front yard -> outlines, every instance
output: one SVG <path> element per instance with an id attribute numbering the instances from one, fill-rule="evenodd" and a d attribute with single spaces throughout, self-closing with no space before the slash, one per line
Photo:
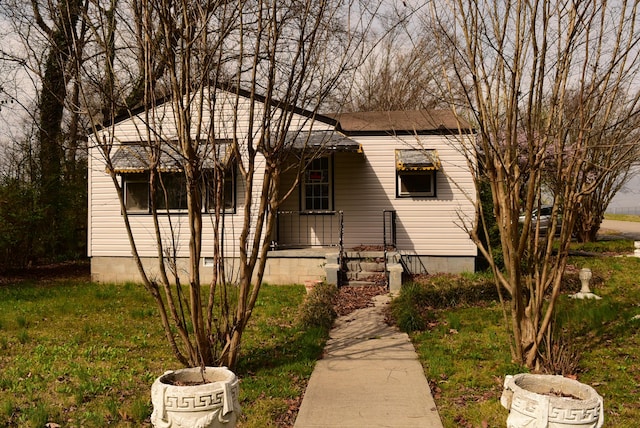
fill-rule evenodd
<path id="1" fill-rule="evenodd" d="M 150 427 L 150 386 L 154 379 L 168 369 L 180 368 L 171 354 L 159 325 L 153 304 L 141 286 L 127 285 L 92 284 L 83 278 L 61 280 L 48 278 L 35 281 L 22 279 L 0 285 L 0 426 L 41 428 L 50 422 L 65 427 Z M 243 413 L 239 427 L 283 427 L 292 424 L 299 400 L 326 338 L 326 330 L 302 328 L 297 319 L 297 309 L 304 298 L 304 286 L 265 286 L 245 338 L 242 363 L 236 372 L 241 379 L 241 402 Z"/>
<path id="2" fill-rule="evenodd" d="M 155 308 L 142 287 L 134 285 L 91 284 L 86 277 L 59 279 L 46 276 L 34 279 L 19 278 L 0 281 L 0 425 L 10 427 L 42 427 L 50 421 L 63 427 L 150 427 L 150 384 L 167 369 L 177 368 L 158 323 Z M 454 276 L 442 275 L 423 279 L 429 292 L 428 303 L 396 313 L 397 322 L 417 330 L 410 334 L 422 362 L 445 427 L 503 427 L 508 413 L 498 404 L 505 375 L 524 371 L 511 361 L 503 318 L 490 277 L 482 274 Z M 564 333 L 568 355 L 573 356 L 558 363 L 574 372 L 578 380 L 593 386 L 605 399 L 605 426 L 635 428 L 640 417 L 640 333 L 640 280 L 640 258 L 618 256 L 620 252 L 632 253 L 632 241 L 619 241 L 578 248 L 583 256 L 573 257 L 557 315 L 558 330 Z M 307 380 L 327 338 L 327 329 L 302 327 L 298 311 L 305 298 L 304 286 L 264 286 L 243 345 L 242 361 L 236 372 L 241 380 L 241 403 L 243 411 L 239 427 L 292 427 Z M 592 291 L 604 298 L 599 301 L 580 301 L 567 298 L 580 288 L 576 272 L 583 266 L 593 270 Z M 357 307 L 348 296 L 336 308 L 339 314 Z M 417 301 L 424 301 L 424 286 L 406 287 Z"/>
<path id="3" fill-rule="evenodd" d="M 567 359 L 556 363 L 574 372 L 579 381 L 591 385 L 605 398 L 605 426 L 624 428 L 637 427 L 640 420 L 640 319 L 634 318 L 640 314 L 640 259 L 616 254 L 622 243 L 614 242 L 587 246 L 591 256 L 571 258 L 572 269 L 566 273 L 567 278 L 557 315 L 558 329 L 566 339 Z M 427 327 L 410 335 L 419 354 L 445 427 L 503 427 L 509 413 L 499 403 L 505 374 L 517 374 L 525 370 L 511 361 L 502 313 L 489 279 L 479 275 L 433 279 L 430 288 L 441 290 L 434 305 L 423 311 Z M 568 295 L 580 289 L 577 272 L 581 267 L 589 267 L 593 272 L 592 291 L 603 298 L 598 301 L 571 300 Z M 633 242 L 627 241 L 623 246 L 628 254 L 633 252 Z"/>

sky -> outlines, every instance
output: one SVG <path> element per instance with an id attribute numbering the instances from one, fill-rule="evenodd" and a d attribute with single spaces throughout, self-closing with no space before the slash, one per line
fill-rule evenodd
<path id="1" fill-rule="evenodd" d="M 2 147 L 12 140 L 19 138 L 24 133 L 25 109 L 29 109 L 28 105 L 21 105 L 17 104 L 4 105 L 0 107 L 0 155 L 2 151 Z M 618 193 L 609 206 L 608 212 L 615 212 L 640 214 L 640 169 L 625 187 Z M 13 89 L 12 93 L 19 93 L 17 98 L 29 99 L 33 98 L 34 88 L 34 82 L 25 74 L 11 74 L 8 82 L 9 73 L 5 72 L 0 80 L 0 86 L 11 82 L 12 89 L 6 86 L 5 90 Z M 10 46 L 6 46 L 7 41 L 12 39 L 4 33 L 2 39 L 4 44 L 3 48 L 11 50 L 18 44 L 13 40 Z M 0 15 L 0 27 L 7 31 L 10 25 Z M 407 5 L 415 6 L 423 2 L 417 0 L 405 0 Z M 7 96 L 0 93 L 0 101 L 7 100 Z"/>
<path id="2" fill-rule="evenodd" d="M 626 214 L 640 214 L 640 171 L 638 171 L 630 181 L 614 198 L 609 206 L 607 212 Z"/>

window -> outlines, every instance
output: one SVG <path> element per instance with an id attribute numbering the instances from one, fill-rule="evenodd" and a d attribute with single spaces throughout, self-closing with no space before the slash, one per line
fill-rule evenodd
<path id="1" fill-rule="evenodd" d="M 235 167 L 231 166 L 231 167 L 226 168 L 224 178 L 221 186 L 220 187 L 222 192 L 221 197 L 223 208 L 222 212 L 233 213 L 235 212 L 236 205 L 235 196 L 236 191 L 235 184 L 235 178 L 236 174 Z M 207 175 L 206 184 L 207 188 L 206 197 L 206 202 L 205 207 L 208 212 L 214 212 L 217 201 L 216 196 L 217 192 L 213 175 L 214 171 L 212 170 Z"/>
<path id="2" fill-rule="evenodd" d="M 333 209 L 332 192 L 332 174 L 331 161 L 330 157 L 321 157 L 311 161 L 304 173 L 302 191 L 302 211 L 327 211 Z"/>
<path id="3" fill-rule="evenodd" d="M 407 150 L 396 150 L 396 193 L 397 197 L 432 197 L 436 196 L 436 172 L 440 167 L 440 161 L 436 151 L 427 149 L 409 149 Z"/>
<path id="4" fill-rule="evenodd" d="M 180 211 L 187 210 L 187 194 L 185 178 L 183 172 L 163 172 L 158 179 L 156 191 L 156 206 L 159 211 Z M 130 173 L 122 174 L 122 182 L 125 200 L 125 206 L 128 212 L 135 213 L 149 213 L 151 209 L 150 201 L 149 172 L 144 173 Z M 224 206 L 223 212 L 235 212 L 235 168 L 231 167 L 226 171 L 222 187 L 222 199 Z M 204 210 L 210 212 L 214 211 L 216 200 L 216 190 L 211 170 L 205 175 L 203 196 L 204 200 Z"/>
<path id="5" fill-rule="evenodd" d="M 127 174 L 123 176 L 123 185 L 125 202 L 125 206 L 128 212 L 149 212 L 149 186 L 148 175 L 144 174 Z"/>
<path id="6" fill-rule="evenodd" d="M 435 171 L 398 171 L 397 179 L 398 187 L 397 192 L 398 196 L 405 197 L 417 196 L 426 197 L 431 197 L 435 196 Z"/>
<path id="7" fill-rule="evenodd" d="M 158 178 L 156 192 L 156 207 L 160 210 L 181 210 L 187 208 L 187 199 L 185 181 L 183 173 L 162 173 Z M 123 174 L 123 183 L 126 209 L 130 212 L 150 212 L 150 199 L 149 172 L 144 173 L 139 173 Z"/>
<path id="8" fill-rule="evenodd" d="M 187 198 L 186 179 L 183 173 L 179 172 L 177 173 L 161 173 L 158 178 L 158 185 L 156 191 L 156 206 L 158 210 L 187 210 Z"/>

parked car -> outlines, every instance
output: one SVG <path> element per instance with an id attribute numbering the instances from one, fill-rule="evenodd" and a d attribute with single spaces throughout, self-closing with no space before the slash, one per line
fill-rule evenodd
<path id="1" fill-rule="evenodd" d="M 534 230 L 539 222 L 541 233 L 547 233 L 550 226 L 552 222 L 552 214 L 553 206 L 542 206 L 540 209 L 540 214 L 538 214 L 538 209 L 534 209 L 532 212 L 531 221 L 531 229 Z M 559 214 L 555 231 L 556 234 L 559 233 L 562 225 L 562 216 L 563 215 Z M 523 224 L 525 220 L 525 214 L 521 214 L 519 217 L 519 223 Z"/>

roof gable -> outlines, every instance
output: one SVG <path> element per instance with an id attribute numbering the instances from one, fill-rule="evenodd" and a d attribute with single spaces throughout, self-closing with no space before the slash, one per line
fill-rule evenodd
<path id="1" fill-rule="evenodd" d="M 337 122 L 335 118 L 302 108 L 288 104 L 282 101 L 275 99 L 268 99 L 264 96 L 257 94 L 252 94 L 250 91 L 226 85 L 216 85 L 215 89 L 226 93 L 234 97 L 237 95 L 242 98 L 270 106 L 271 107 L 293 112 L 297 114 L 332 126 L 336 126 Z M 166 104 L 171 103 L 172 96 L 165 96 L 157 99 L 155 103 L 139 106 L 114 118 L 113 121 L 104 122 L 103 124 L 96 127 L 98 131 L 118 124 L 140 115 L 147 110 L 157 109 Z M 206 90 L 214 87 L 212 86 L 204 89 Z"/>

